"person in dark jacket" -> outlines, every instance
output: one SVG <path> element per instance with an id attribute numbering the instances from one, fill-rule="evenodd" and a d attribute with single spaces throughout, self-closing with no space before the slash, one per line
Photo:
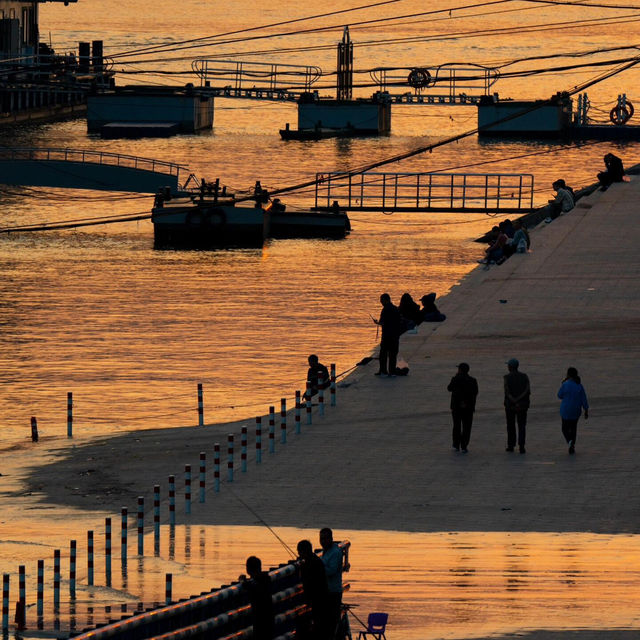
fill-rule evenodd
<path id="1" fill-rule="evenodd" d="M 307 374 L 307 390 L 304 395 L 305 398 L 312 396 L 318 393 L 319 389 L 327 389 L 330 385 L 330 375 L 328 369 L 324 364 L 320 363 L 317 355 L 312 354 L 308 356 L 308 362 L 309 366 Z"/>
<path id="2" fill-rule="evenodd" d="M 272 591 L 271 580 L 267 572 L 262 571 L 261 560 L 255 556 L 249 556 L 246 561 L 246 569 L 249 579 L 242 574 L 239 579 L 243 589 L 248 593 L 253 621 L 253 640 L 271 640 L 274 636 L 274 612 L 272 602 Z"/>
<path id="3" fill-rule="evenodd" d="M 426 322 L 441 322 L 446 319 L 446 315 L 441 313 L 435 304 L 436 294 L 432 292 L 426 295 L 422 296 L 421 301 L 423 307 L 421 310 L 422 319 Z"/>
<path id="4" fill-rule="evenodd" d="M 601 185 L 601 191 L 606 191 L 610 185 L 616 182 L 622 182 L 625 172 L 622 160 L 613 154 L 609 153 L 604 156 L 604 162 L 606 167 L 606 171 L 598 173 L 597 177 Z"/>
<path id="5" fill-rule="evenodd" d="M 404 293 L 401 297 L 398 308 L 402 317 L 403 323 L 406 328 L 405 330 L 412 329 L 419 325 L 423 320 L 420 307 L 413 299 L 409 293 Z"/>
<path id="6" fill-rule="evenodd" d="M 478 387 L 476 379 L 469 375 L 470 366 L 464 362 L 459 364 L 457 374 L 453 376 L 447 388 L 451 393 L 451 401 L 450 405 L 453 421 L 452 446 L 457 452 L 461 449 L 463 453 L 467 453 L 478 391 Z"/>
<path id="7" fill-rule="evenodd" d="M 328 615 L 328 587 L 324 563 L 321 558 L 316 555 L 309 540 L 302 540 L 297 544 L 299 572 L 303 588 L 303 601 L 311 608 L 311 619 L 312 623 L 311 632 L 306 635 L 318 640 L 323 640 L 328 637 L 329 630 L 327 625 Z"/>
<path id="8" fill-rule="evenodd" d="M 530 403 L 530 383 L 527 375 L 519 371 L 519 361 L 513 357 L 507 363 L 509 373 L 504 376 L 504 402 L 507 426 L 507 452 L 513 452 L 516 444 L 516 421 L 518 426 L 517 442 L 521 454 L 525 453 L 527 414 Z"/>
<path id="9" fill-rule="evenodd" d="M 396 373 L 397 359 L 399 348 L 399 337 L 401 333 L 401 316 L 399 310 L 391 301 L 389 294 L 383 293 L 380 297 L 380 302 L 383 307 L 378 320 L 372 320 L 381 327 L 381 339 L 379 357 L 379 371 L 374 375 L 395 377 Z"/>

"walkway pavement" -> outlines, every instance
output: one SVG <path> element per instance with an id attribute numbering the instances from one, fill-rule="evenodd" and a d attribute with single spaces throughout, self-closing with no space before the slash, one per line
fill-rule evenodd
<path id="1" fill-rule="evenodd" d="M 192 512 L 193 523 L 255 524 L 257 514 L 273 526 L 364 528 L 415 531 L 466 530 L 504 530 L 638 532 L 640 505 L 640 392 L 640 230 L 637 217 L 640 198 L 640 177 L 582 199 L 574 211 L 532 231 L 532 253 L 515 256 L 499 267 L 477 268 L 439 304 L 449 319 L 440 325 L 422 325 L 418 334 L 403 336 L 400 351 L 412 370 L 407 378 L 381 379 L 373 375 L 377 362 L 358 368 L 339 392 L 338 405 L 306 427 L 301 436 L 290 435 L 274 456 L 266 453 L 258 468 L 250 455 L 250 473 L 237 475 L 232 489 L 223 482 L 220 494 Z M 177 469 L 174 462 L 191 462 L 195 470 L 200 449 L 212 452 L 213 433 L 227 433 L 226 428 L 137 432 L 77 450 L 64 463 L 64 478 L 58 464 L 35 471 L 33 486 L 67 503 L 115 510 Z M 531 381 L 532 395 L 526 454 L 506 453 L 502 378 L 511 357 L 517 357 Z M 448 382 L 460 361 L 467 361 L 481 388 L 468 455 L 451 450 Z M 560 431 L 557 390 L 569 365 L 578 367 L 591 404 L 589 420 L 580 419 L 576 455 L 570 457 Z M 100 471 L 87 476 L 80 473 L 90 458 L 101 460 Z M 140 475 L 136 459 L 144 464 L 144 479 Z M 73 476 L 74 491 L 69 491 L 69 474 Z"/>

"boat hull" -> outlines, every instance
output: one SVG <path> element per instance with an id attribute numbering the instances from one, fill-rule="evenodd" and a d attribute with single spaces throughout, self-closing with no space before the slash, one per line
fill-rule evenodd
<path id="1" fill-rule="evenodd" d="M 266 238 L 318 238 L 337 239 L 344 238 L 350 231 L 349 217 L 344 212 L 284 211 L 266 211 L 260 208 L 225 205 L 219 206 L 205 203 L 184 205 L 167 205 L 154 208 L 152 212 L 152 221 L 154 225 L 154 240 L 157 248 L 187 247 L 192 248 L 227 247 L 261 247 Z"/>

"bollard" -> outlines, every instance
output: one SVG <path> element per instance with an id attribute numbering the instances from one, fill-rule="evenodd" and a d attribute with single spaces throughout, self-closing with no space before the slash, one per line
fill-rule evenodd
<path id="1" fill-rule="evenodd" d="M 42 620 L 44 613 L 44 560 L 37 560 L 37 605 L 36 612 L 38 620 L 38 628 L 42 628 Z"/>
<path id="2" fill-rule="evenodd" d="M 272 405 L 269 408 L 269 452 L 274 454 L 275 450 L 275 409 Z"/>
<path id="3" fill-rule="evenodd" d="M 2 628 L 3 634 L 7 634 L 9 629 L 9 598 L 10 574 L 3 574 L 3 585 L 2 608 Z"/>
<path id="4" fill-rule="evenodd" d="M 241 471 L 246 473 L 247 469 L 247 446 L 248 438 L 247 427 L 243 426 L 241 429 Z"/>
<path id="5" fill-rule="evenodd" d="M 191 514 L 191 465 L 186 463 L 185 468 L 185 514 Z"/>
<path id="6" fill-rule="evenodd" d="M 54 550 L 54 589 L 53 600 L 54 612 L 57 613 L 59 612 L 60 602 L 60 583 L 61 579 L 60 570 L 60 550 Z"/>
<path id="7" fill-rule="evenodd" d="M 220 489 L 220 447 L 219 443 L 215 443 L 214 446 L 214 492 L 218 493 Z"/>
<path id="8" fill-rule="evenodd" d="M 171 526 L 175 526 L 176 521 L 175 514 L 175 507 L 176 503 L 175 498 L 175 475 L 170 475 L 168 480 L 169 482 L 169 518 Z"/>
<path id="9" fill-rule="evenodd" d="M 121 564 L 122 568 L 125 568 L 127 563 L 127 546 L 128 542 L 127 538 L 128 530 L 128 511 L 127 507 L 122 507 L 121 510 Z"/>
<path id="10" fill-rule="evenodd" d="M 330 406 L 336 406 L 336 366 L 333 362 L 330 366 Z"/>
<path id="11" fill-rule="evenodd" d="M 137 499 L 137 546 L 138 556 L 144 556 L 144 497 L 140 495 Z"/>
<path id="12" fill-rule="evenodd" d="M 311 426 L 312 422 L 312 413 L 311 390 L 311 385 L 310 381 L 307 381 L 306 386 L 306 424 Z"/>
<path id="13" fill-rule="evenodd" d="M 35 416 L 31 418 L 31 436 L 32 442 L 38 442 L 39 437 L 38 434 L 37 420 Z"/>
<path id="14" fill-rule="evenodd" d="M 159 552 L 160 536 L 160 485 L 154 485 L 154 498 L 153 503 L 154 513 L 153 517 L 154 527 L 154 551 L 156 554 Z"/>
<path id="15" fill-rule="evenodd" d="M 228 479 L 227 477 L 229 483 L 233 482 L 234 460 L 234 434 L 228 434 Z"/>
<path id="16" fill-rule="evenodd" d="M 287 437 L 286 410 L 286 398 L 281 398 L 281 408 L 280 412 L 281 424 L 281 443 L 286 445 Z"/>
<path id="17" fill-rule="evenodd" d="M 87 533 L 87 581 L 89 586 L 94 586 L 94 532 L 90 529 Z"/>
<path id="18" fill-rule="evenodd" d="M 72 392 L 68 392 L 67 395 L 67 438 L 73 438 L 73 397 Z"/>
<path id="19" fill-rule="evenodd" d="M 256 417 L 256 438 L 255 442 L 256 450 L 256 463 L 259 464 L 262 462 L 262 436 L 261 417 Z"/>
<path id="20" fill-rule="evenodd" d="M 112 558 L 112 527 L 111 518 L 107 517 L 105 520 L 105 572 L 106 586 L 111 586 Z"/>
<path id="21" fill-rule="evenodd" d="M 323 379 L 322 374 L 318 374 L 318 402 L 319 416 L 324 416 L 324 383 Z"/>
<path id="22" fill-rule="evenodd" d="M 203 388 L 202 383 L 198 383 L 197 387 L 198 399 L 198 424 L 201 428 L 204 426 L 204 413 L 203 392 Z"/>
<path id="23" fill-rule="evenodd" d="M 200 464 L 199 471 L 199 502 L 204 504 L 205 500 L 206 476 L 206 452 L 200 452 L 199 460 Z"/>
<path id="24" fill-rule="evenodd" d="M 77 544 L 76 540 L 70 540 L 70 557 L 69 580 L 69 593 L 71 600 L 75 599 L 76 595 L 76 576 L 77 554 Z"/>
<path id="25" fill-rule="evenodd" d="M 17 626 L 18 630 L 24 630 L 26 627 L 26 573 L 24 565 L 20 565 L 18 569 L 19 573 L 19 598 L 16 604 L 15 619 L 15 623 Z"/>
<path id="26" fill-rule="evenodd" d="M 167 573 L 165 577 L 165 604 L 170 604 L 172 600 L 172 573 Z"/>
<path id="27" fill-rule="evenodd" d="M 300 421 L 301 417 L 301 394 L 300 390 L 296 390 L 295 395 L 295 419 L 294 417 L 295 425 L 295 433 L 300 435 L 301 431 L 301 425 Z"/>

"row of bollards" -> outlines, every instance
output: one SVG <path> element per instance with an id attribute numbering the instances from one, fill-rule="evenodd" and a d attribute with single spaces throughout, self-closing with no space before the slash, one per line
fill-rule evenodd
<path id="1" fill-rule="evenodd" d="M 19 594 L 15 610 L 15 623 L 18 630 L 26 629 L 26 574 L 24 565 L 19 566 Z M 106 517 L 104 532 L 104 570 L 106 586 L 112 586 L 112 518 Z M 160 485 L 153 485 L 153 539 L 155 556 L 160 554 Z M 54 551 L 53 566 L 53 611 L 57 614 L 60 608 L 61 586 L 61 553 L 58 548 Z M 139 496 L 137 500 L 137 556 L 144 557 L 145 545 L 145 497 Z M 120 559 L 124 576 L 128 557 L 128 538 L 129 520 L 127 507 L 121 507 L 121 520 Z M 38 560 L 36 612 L 40 629 L 44 612 L 44 595 L 45 565 L 44 560 Z M 71 540 L 69 551 L 69 595 L 72 602 L 76 599 L 77 561 L 77 540 Z M 95 554 L 94 531 L 87 532 L 87 586 L 93 586 L 95 582 Z M 3 574 L 2 631 L 8 633 L 10 600 L 9 594 L 10 574 Z M 184 513 L 189 516 L 192 506 L 191 484 L 192 480 L 191 465 L 186 464 L 184 474 Z M 168 491 L 169 503 L 169 523 L 173 528 L 176 523 L 176 493 L 175 476 L 170 474 Z M 235 463 L 234 456 L 234 434 L 227 434 L 227 483 L 233 483 Z M 199 458 L 199 502 L 204 503 L 206 499 L 206 452 L 201 452 Z M 243 425 L 241 432 L 240 471 L 245 474 L 248 469 L 248 429 Z M 255 464 L 262 464 L 262 416 L 255 418 Z M 280 398 L 280 444 L 287 444 L 287 398 Z M 214 443 L 213 490 L 216 494 L 220 491 L 220 443 Z M 268 429 L 269 452 L 273 454 L 276 450 L 275 435 L 275 406 L 269 406 Z M 302 398 L 299 389 L 295 394 L 294 425 L 296 435 L 301 433 Z M 73 397 L 71 391 L 67 395 L 67 437 L 73 437 Z M 204 427 L 204 410 L 203 385 L 198 383 L 198 425 Z M 323 417 L 325 408 L 325 396 L 321 377 L 318 381 L 318 415 Z M 330 390 L 331 406 L 336 404 L 335 364 L 331 364 Z M 307 383 L 306 404 L 307 424 L 312 424 L 311 386 Z M 166 574 L 165 599 L 167 603 L 172 602 L 172 574 Z M 37 418 L 31 417 L 32 441 L 38 442 Z"/>

